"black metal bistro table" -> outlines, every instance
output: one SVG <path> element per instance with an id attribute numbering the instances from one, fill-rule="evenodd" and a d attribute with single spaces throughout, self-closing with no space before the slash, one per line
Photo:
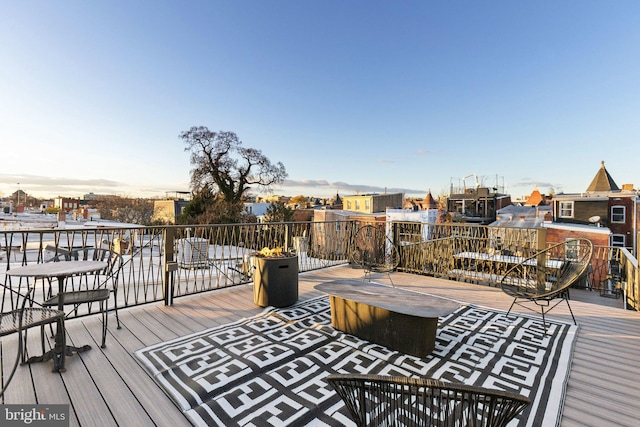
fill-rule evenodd
<path id="1" fill-rule="evenodd" d="M 6 272 L 7 275 L 15 277 L 32 277 L 35 279 L 48 279 L 55 278 L 58 283 L 58 309 L 64 311 L 64 283 L 67 278 L 71 276 L 98 271 L 107 268 L 108 264 L 102 261 L 88 261 L 73 260 L 67 261 L 34 264 L 13 268 Z M 92 346 L 86 345 L 79 347 L 74 347 L 66 345 L 66 340 L 64 328 L 64 319 L 60 319 L 57 324 L 57 328 L 55 336 L 55 347 L 41 356 L 31 357 L 27 362 L 40 362 L 54 359 L 54 371 L 60 372 L 64 372 L 65 368 L 65 356 L 71 356 L 74 352 L 79 353 L 89 350 Z"/>

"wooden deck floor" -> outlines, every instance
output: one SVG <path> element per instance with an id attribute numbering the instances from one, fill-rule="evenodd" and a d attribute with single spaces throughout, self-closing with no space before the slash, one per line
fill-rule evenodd
<path id="1" fill-rule="evenodd" d="M 97 343 L 100 337 L 100 322 L 98 317 L 79 319 L 67 322 L 69 340 L 75 345 L 90 343 L 94 347 L 90 351 L 67 359 L 67 371 L 61 374 L 51 372 L 51 362 L 21 366 L 5 397 L 5 403 L 42 404 L 71 403 L 71 426 L 189 426 L 189 422 L 134 358 L 133 352 L 143 347 L 259 313 L 262 309 L 254 305 L 250 284 L 177 299 L 172 307 L 155 304 L 120 311 L 122 330 L 115 329 L 115 319 L 111 316 L 107 349 L 101 349 Z M 580 327 L 570 374 L 561 426 L 640 426 L 640 409 L 638 398 L 640 391 L 640 313 L 621 309 L 622 300 L 604 298 L 593 292 L 573 291 L 571 304 Z M 462 301 L 507 310 L 511 299 L 497 288 L 395 272 L 392 276 L 396 286 L 439 295 Z M 343 266 L 300 274 L 300 300 L 320 295 L 312 286 L 327 280 L 362 277 L 362 271 Z M 571 320 L 566 305 L 562 304 L 551 312 L 550 317 Z M 37 353 L 39 341 L 33 332 L 29 346 Z M 3 339 L 2 351 L 10 355 L 12 343 Z M 373 279 L 388 284 L 385 274 Z"/>

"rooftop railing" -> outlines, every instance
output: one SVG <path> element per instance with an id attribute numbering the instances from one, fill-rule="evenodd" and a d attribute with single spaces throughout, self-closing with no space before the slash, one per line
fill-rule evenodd
<path id="1" fill-rule="evenodd" d="M 432 224 L 409 222 L 396 222 L 387 226 L 388 233 L 399 249 L 401 261 L 398 269 L 407 272 L 497 286 L 505 272 L 513 263 L 530 256 L 550 245 L 562 242 L 547 242 L 545 228 L 525 228 L 499 227 L 459 224 Z M 625 248 L 606 246 L 594 246 L 594 253 L 586 275 L 575 286 L 597 292 L 604 297 L 622 298 L 625 305 L 640 311 L 639 274 L 638 263 L 635 257 Z M 565 248 L 565 252 L 570 256 L 571 248 Z"/>
<path id="2" fill-rule="evenodd" d="M 88 247 L 112 248 L 123 256 L 123 267 L 119 276 L 118 297 L 118 308 L 160 301 L 170 302 L 173 298 L 233 286 L 252 283 L 255 254 L 264 248 L 279 249 L 296 253 L 301 272 L 347 263 L 353 221 L 340 222 L 314 222 L 146 227 L 87 227 L 71 229 L 37 229 L 0 231 L 0 280 L 17 282 L 15 286 L 20 286 L 24 278 L 12 278 L 4 274 L 6 270 L 27 264 L 49 262 L 57 253 Z M 80 310 L 77 315 L 91 314 L 91 306 L 84 311 Z"/>
<path id="3" fill-rule="evenodd" d="M 173 298 L 234 286 L 252 283 L 255 254 L 264 248 L 285 250 L 297 254 L 300 273 L 348 263 L 352 239 L 361 223 L 356 221 L 278 223 L 140 227 L 84 227 L 72 229 L 43 229 L 0 231 L 0 279 L 5 282 L 26 280 L 6 276 L 5 271 L 18 266 L 49 261 L 59 252 L 88 247 L 109 247 L 122 254 L 124 263 L 119 282 L 118 307 L 122 308 L 160 301 L 170 303 Z M 410 222 L 375 223 L 383 229 L 400 250 L 399 271 L 495 285 L 508 266 L 505 262 L 479 262 L 477 254 L 496 255 L 504 257 L 526 257 L 545 247 L 544 229 L 523 229 L 457 224 L 433 224 Z M 627 306 L 639 310 L 640 297 L 637 261 L 626 249 L 612 247 L 596 247 L 590 269 L 578 286 L 612 297 L 623 298 Z M 77 316 L 90 314 L 93 310 L 89 307 L 84 311 L 78 311 Z"/>

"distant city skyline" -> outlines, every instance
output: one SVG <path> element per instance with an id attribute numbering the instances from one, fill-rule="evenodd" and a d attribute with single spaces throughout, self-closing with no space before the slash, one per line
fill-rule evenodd
<path id="1" fill-rule="evenodd" d="M 161 197 L 168 192 L 189 191 L 189 156 L 178 136 L 193 125 L 235 132 L 247 147 L 259 149 L 273 162 L 283 162 L 289 175 L 285 184 L 272 189 L 275 194 L 326 197 L 371 192 L 402 192 L 411 197 L 442 194 L 464 177 L 474 173 L 492 187 L 497 177 L 514 198 L 539 190 L 570 193 L 585 191 L 602 160 L 618 184 L 640 185 L 636 164 L 640 154 L 640 55 L 640 3 L 636 1 L 596 2 L 543 0 L 532 3 L 497 0 L 489 2 L 377 1 L 324 2 L 195 0 L 190 2 L 122 1 L 100 2 L 31 0 L 27 2 L 5 2 L 0 17 L 0 158 L 0 194 L 6 197 L 19 188 L 36 197 L 79 196 L 90 192 L 137 197 Z"/>
<path id="2" fill-rule="evenodd" d="M 353 185 L 346 183 L 332 183 L 327 181 L 295 182 L 287 179 L 283 185 L 278 187 L 282 192 L 274 191 L 270 193 L 250 192 L 246 195 L 257 197 L 268 197 L 272 195 L 291 197 L 302 195 L 307 197 L 332 198 L 338 195 L 342 196 L 371 193 L 404 193 L 407 198 L 422 198 L 430 192 L 434 197 L 448 194 L 451 189 L 455 191 L 465 187 L 472 188 L 476 186 L 475 173 L 466 177 L 451 179 L 449 187 L 439 192 L 428 189 L 424 191 L 420 190 L 401 188 L 391 188 L 362 185 Z M 19 190 L 28 195 L 42 199 L 52 199 L 59 197 L 82 198 L 88 194 L 101 195 L 114 195 L 124 197 L 161 198 L 165 196 L 172 197 L 177 193 L 184 192 L 189 192 L 189 190 L 167 190 L 160 193 L 148 195 L 109 191 L 109 184 L 102 180 L 93 183 L 85 181 L 57 179 L 35 176 L 30 177 L 22 175 L 23 181 L 27 181 L 29 187 L 42 188 L 41 192 L 31 193 L 25 190 L 20 183 L 16 183 L 17 188 L 5 194 L 0 191 L 0 198 L 10 196 Z M 528 197 L 533 190 L 537 189 L 544 194 L 557 193 L 564 193 L 561 185 L 559 190 L 551 186 L 545 192 L 540 185 L 534 184 L 529 192 L 516 194 L 509 190 L 505 182 L 498 177 L 478 176 L 477 186 L 492 188 L 496 191 L 510 194 L 514 200 L 523 197 Z M 92 190 L 82 191 L 72 188 L 86 185 L 86 188 L 103 188 L 107 185 L 106 191 L 98 191 Z M 583 193 L 591 180 L 589 180 L 584 189 L 569 193 Z M 54 194 L 50 190 L 55 187 L 61 190 Z M 121 183 L 113 182 L 112 185 L 116 186 Z"/>
<path id="3" fill-rule="evenodd" d="M 124 191 L 118 191 L 125 189 L 127 185 L 118 181 L 111 182 L 104 180 L 85 180 L 58 178 L 54 178 L 43 176 L 16 175 L 10 176 L 0 174 L 0 182 L 6 182 L 2 187 L 11 188 L 10 182 L 20 178 L 21 182 L 13 184 L 14 189 L 0 194 L 0 197 L 6 197 L 20 190 L 30 195 L 41 198 L 70 197 L 81 197 L 87 194 L 104 194 L 137 197 L 161 197 L 166 193 L 189 192 L 189 189 L 170 189 L 149 195 L 142 193 L 131 193 Z M 282 185 L 276 187 L 280 192 L 274 190 L 272 193 L 287 196 L 303 195 L 313 197 L 333 197 L 337 194 L 345 195 L 350 194 L 395 192 L 411 193 L 424 196 L 429 190 L 419 190 L 407 188 L 389 188 L 366 185 L 356 185 L 340 182 L 318 181 L 305 181 L 297 182 L 287 179 Z M 249 192 L 255 196 L 262 196 L 267 194 L 258 192 Z M 33 188 L 31 192 L 26 188 Z"/>

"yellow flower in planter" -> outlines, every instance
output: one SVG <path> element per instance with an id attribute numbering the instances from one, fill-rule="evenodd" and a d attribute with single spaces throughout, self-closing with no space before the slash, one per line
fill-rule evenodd
<path id="1" fill-rule="evenodd" d="M 264 247 L 259 253 L 258 251 L 258 255 L 265 257 L 280 257 L 284 256 L 282 247 L 271 249 L 267 247 Z"/>

